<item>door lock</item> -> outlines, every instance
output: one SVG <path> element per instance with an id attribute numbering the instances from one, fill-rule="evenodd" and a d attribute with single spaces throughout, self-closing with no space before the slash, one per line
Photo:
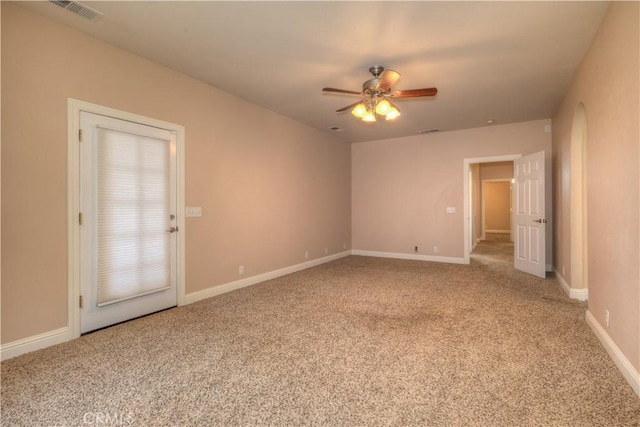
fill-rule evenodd
<path id="1" fill-rule="evenodd" d="M 176 227 L 178 226 L 174 227 L 173 226 L 166 230 L 166 231 L 170 233 L 174 233 L 178 231 L 178 227 Z"/>
<path id="2" fill-rule="evenodd" d="M 533 220 L 533 222 L 539 223 L 544 224 L 542 223 L 546 224 L 547 222 L 547 220 L 545 219 L 540 219 L 536 220 Z"/>

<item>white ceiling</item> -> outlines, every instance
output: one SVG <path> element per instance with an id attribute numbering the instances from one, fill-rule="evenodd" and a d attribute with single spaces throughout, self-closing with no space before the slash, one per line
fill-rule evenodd
<path id="1" fill-rule="evenodd" d="M 608 2 L 578 1 L 491 2 L 311 1 L 291 2 L 253 1 L 167 1 L 151 2 L 86 1 L 81 2 L 105 14 L 98 22 L 91 22 L 47 2 L 17 2 L 24 7 L 284 115 L 326 132 L 334 125 L 344 130 L 334 134 L 350 142 L 364 141 L 411 135 L 434 128 L 444 131 L 485 126 L 488 119 L 500 124 L 552 117 L 607 10 Z M 367 68 L 377 64 L 396 70 L 403 76 L 393 89 L 438 87 L 437 97 L 395 100 L 403 115 L 393 122 L 363 123 L 348 112 L 336 114 L 335 110 L 358 100 L 352 95 L 322 93 L 321 89 L 326 86 L 359 91 L 363 82 L 371 78 Z"/>

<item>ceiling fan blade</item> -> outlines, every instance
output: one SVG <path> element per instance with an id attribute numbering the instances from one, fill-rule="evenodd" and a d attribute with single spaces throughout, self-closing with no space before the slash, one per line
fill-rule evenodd
<path id="1" fill-rule="evenodd" d="M 376 89 L 385 92 L 389 90 L 400 78 L 400 73 L 393 70 L 388 69 L 383 71 L 381 75 L 379 76 L 379 80 L 376 86 Z"/>
<path id="2" fill-rule="evenodd" d="M 337 110 L 335 111 L 337 112 L 341 112 L 349 110 L 353 108 L 357 105 L 363 101 L 358 101 L 354 103 Z"/>
<path id="3" fill-rule="evenodd" d="M 361 92 L 352 91 L 348 90 L 339 89 L 327 87 L 326 87 L 322 89 L 322 91 L 327 92 L 343 93 L 348 94 L 361 95 Z"/>
<path id="4" fill-rule="evenodd" d="M 387 96 L 391 97 L 400 98 L 421 97 L 430 96 L 435 96 L 438 92 L 437 88 L 426 88 L 424 89 L 400 90 L 393 91 Z"/>

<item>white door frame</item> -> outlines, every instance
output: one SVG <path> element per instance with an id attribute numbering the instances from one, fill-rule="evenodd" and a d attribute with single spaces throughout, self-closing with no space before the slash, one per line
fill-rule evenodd
<path id="1" fill-rule="evenodd" d="M 464 236 L 464 264 L 470 264 L 470 251 L 471 253 L 470 237 L 469 216 L 471 215 L 469 203 L 470 191 L 468 176 L 470 165 L 476 163 L 487 163 L 508 161 L 512 161 L 521 157 L 521 154 L 512 154 L 508 155 L 494 156 L 489 157 L 467 158 L 463 160 L 463 186 Z"/>
<path id="2" fill-rule="evenodd" d="M 68 141 L 67 182 L 67 206 L 68 272 L 68 326 L 71 340 L 80 336 L 80 310 L 79 306 L 80 288 L 80 227 L 79 223 L 80 201 L 80 162 L 79 147 L 80 111 L 83 111 L 170 130 L 176 133 L 176 144 L 177 218 L 177 225 L 180 230 L 177 234 L 177 299 L 178 307 L 185 304 L 185 212 L 184 148 L 185 130 L 183 126 L 74 99 L 68 97 L 67 108 L 67 137 Z"/>

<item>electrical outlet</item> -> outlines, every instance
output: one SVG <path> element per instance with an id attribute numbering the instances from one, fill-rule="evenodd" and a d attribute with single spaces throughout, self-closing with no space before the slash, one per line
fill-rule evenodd
<path id="1" fill-rule="evenodd" d="M 436 253 L 440 252 L 439 251 L 439 250 L 438 246 L 434 246 L 433 248 L 433 252 Z"/>
<path id="2" fill-rule="evenodd" d="M 245 271 L 244 267 L 245 266 L 241 265 L 239 267 L 239 275 L 244 275 Z"/>
<path id="3" fill-rule="evenodd" d="M 306 260 L 309 256 L 309 255 L 308 251 L 305 251 L 304 256 Z"/>
<path id="4" fill-rule="evenodd" d="M 329 248 L 325 247 L 325 254 L 328 254 L 328 249 Z"/>
<path id="5" fill-rule="evenodd" d="M 414 248 L 416 254 L 417 253 L 419 252 L 418 246 L 415 246 L 415 250 Z"/>
<path id="6" fill-rule="evenodd" d="M 609 310 L 605 310 L 605 324 L 608 329 L 610 326 L 610 314 Z"/>

